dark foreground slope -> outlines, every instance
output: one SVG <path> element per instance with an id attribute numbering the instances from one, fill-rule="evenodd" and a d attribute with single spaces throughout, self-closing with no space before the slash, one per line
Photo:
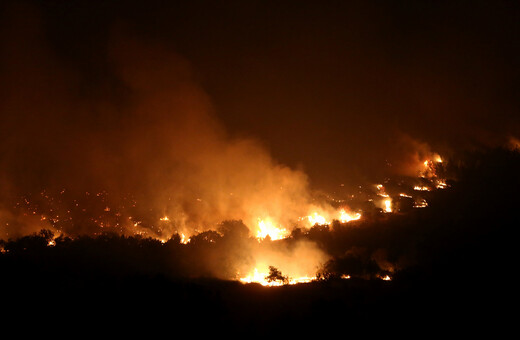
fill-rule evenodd
<path id="1" fill-rule="evenodd" d="M 238 336 L 261 334 L 274 337 L 282 329 L 289 334 L 336 331 L 347 333 L 360 330 L 370 335 L 384 336 L 414 330 L 419 335 L 439 331 L 453 332 L 454 327 L 465 334 L 490 330 L 497 336 L 515 323 L 511 309 L 515 309 L 517 291 L 514 286 L 518 245 L 514 233 L 519 225 L 517 192 L 519 188 L 520 158 L 518 153 L 503 149 L 464 156 L 453 170 L 457 177 L 451 188 L 431 195 L 429 208 L 353 227 L 339 225 L 314 229 L 306 234 L 294 234 L 292 238 L 307 238 L 315 242 L 332 256 L 322 270 L 324 280 L 307 284 L 269 288 L 254 284 L 245 285 L 234 281 L 194 278 L 194 273 L 205 274 L 204 257 L 222 256 L 237 237 L 236 231 L 227 235 L 207 234 L 185 246 L 175 238 L 164 244 L 154 240 L 108 235 L 94 238 L 84 237 L 72 240 L 60 237 L 52 248 L 47 245 L 50 235 L 45 233 L 3 243 L 0 258 L 0 288 L 5 325 L 18 320 L 34 329 L 73 329 L 79 333 L 106 328 L 126 333 L 142 331 L 149 335 L 189 332 L 193 334 L 216 332 Z M 383 251 L 393 270 L 393 281 L 383 281 L 376 277 L 385 271 L 370 254 L 379 254 Z M 338 277 L 355 270 L 360 274 L 347 281 Z M 203 243 L 212 236 L 211 242 Z"/>

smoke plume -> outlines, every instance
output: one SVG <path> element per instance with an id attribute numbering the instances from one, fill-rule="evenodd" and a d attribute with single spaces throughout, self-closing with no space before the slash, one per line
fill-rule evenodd
<path id="1" fill-rule="evenodd" d="M 303 214 L 309 198 L 306 175 L 276 162 L 258 140 L 229 138 L 214 114 L 211 100 L 198 84 L 188 61 L 164 45 L 145 42 L 132 34 L 124 25 L 115 25 L 103 56 L 105 75 L 92 81 L 87 75 L 63 60 L 51 48 L 41 24 L 39 13 L 30 7 L 13 6 L 1 32 L 2 38 L 0 105 L 2 116 L 2 133 L 0 137 L 2 200 L 5 210 L 23 196 L 32 193 L 68 193 L 72 199 L 85 194 L 105 194 L 106 209 L 116 209 L 127 218 L 125 229 L 134 227 L 127 204 L 121 200 L 132 197 L 134 210 L 143 215 L 153 213 L 168 217 L 169 222 L 161 227 L 163 235 L 179 231 L 191 233 L 212 228 L 224 220 L 242 220 L 250 227 L 256 224 L 258 218 L 270 217 L 285 226 Z M 79 231 L 69 226 L 68 234 L 74 234 Z"/>

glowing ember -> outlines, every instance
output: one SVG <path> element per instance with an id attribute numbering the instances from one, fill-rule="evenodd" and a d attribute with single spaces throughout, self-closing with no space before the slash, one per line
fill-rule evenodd
<path id="1" fill-rule="evenodd" d="M 270 219 L 263 220 L 259 219 L 258 226 L 259 229 L 257 233 L 257 238 L 262 239 L 268 236 L 273 240 L 283 239 L 289 236 L 289 231 L 283 228 L 276 227 Z"/>
<path id="2" fill-rule="evenodd" d="M 426 200 L 422 199 L 417 202 L 415 202 L 414 207 L 415 208 L 424 208 L 428 206 L 428 204 Z"/>
<path id="3" fill-rule="evenodd" d="M 163 216 L 165 217 L 160 218 L 160 221 L 169 221 L 169 220 L 168 216 Z"/>
<path id="4" fill-rule="evenodd" d="M 438 180 L 437 183 L 436 188 L 439 189 L 445 189 L 447 186 L 446 182 L 443 180 Z"/>
<path id="5" fill-rule="evenodd" d="M 387 275 L 383 277 L 379 277 L 381 278 L 381 280 L 387 281 L 391 281 L 391 277 L 388 275 Z"/>
<path id="6" fill-rule="evenodd" d="M 429 187 L 425 186 L 414 186 L 414 190 L 419 191 L 430 191 L 431 189 Z"/>

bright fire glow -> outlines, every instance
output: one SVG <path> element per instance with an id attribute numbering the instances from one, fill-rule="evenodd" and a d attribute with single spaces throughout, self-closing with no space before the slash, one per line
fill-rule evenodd
<path id="1" fill-rule="evenodd" d="M 316 277 L 311 277 L 305 276 L 294 278 L 290 278 L 285 282 L 278 280 L 268 281 L 267 278 L 269 274 L 263 271 L 261 273 L 256 267 L 253 272 L 247 276 L 239 279 L 240 282 L 245 283 L 258 283 L 263 286 L 270 287 L 288 285 L 292 285 L 302 283 L 307 283 L 316 280 Z"/>
<path id="2" fill-rule="evenodd" d="M 361 214 L 359 213 L 354 213 L 356 214 L 351 213 L 347 213 L 343 208 L 340 212 L 340 216 L 339 221 L 342 223 L 346 223 L 354 220 L 358 220 L 361 218 Z"/>
<path id="3" fill-rule="evenodd" d="M 387 213 L 391 213 L 392 211 L 392 203 L 391 199 L 388 199 L 384 200 L 384 211 Z"/>
<path id="4" fill-rule="evenodd" d="M 415 201 L 414 208 L 424 208 L 428 206 L 428 204 L 426 200 L 422 199 L 420 200 L 416 202 Z"/>
<path id="5" fill-rule="evenodd" d="M 178 216 L 170 214 L 171 218 L 165 214 L 166 210 L 160 211 L 152 219 L 162 221 L 151 228 L 138 217 L 126 216 L 124 211 L 119 211 L 117 206 L 108 207 L 103 199 L 103 204 L 96 208 L 101 214 L 93 216 L 91 220 L 102 228 L 118 228 L 125 231 L 127 227 L 133 227 L 129 230 L 136 235 L 141 235 L 154 238 L 162 243 L 167 243 L 169 229 L 177 225 Z M 443 169 L 443 161 L 441 157 L 435 154 L 426 161 L 420 160 L 414 166 L 414 171 L 418 168 L 422 170 L 419 175 L 422 179 L 411 191 L 411 186 L 404 182 L 408 186 L 403 188 L 399 196 L 413 199 L 415 208 L 424 208 L 428 206 L 428 202 L 420 196 L 428 196 L 416 191 L 431 191 L 448 188 L 447 180 L 438 177 Z M 333 199 L 334 204 L 323 202 L 317 202 L 303 210 L 298 220 L 308 228 L 315 225 L 324 226 L 336 221 L 343 223 L 360 220 L 362 216 L 360 212 L 353 212 L 346 204 L 346 199 Z M 269 280 L 269 270 L 258 265 L 254 270 L 250 268 L 234 278 L 246 283 L 256 282 L 264 286 L 277 286 L 314 281 L 317 277 L 307 276 L 299 276 L 309 274 L 312 271 L 295 269 L 296 266 L 290 267 L 291 275 L 296 276 Z M 256 215 L 264 218 L 258 218 L 257 228 L 252 224 L 252 232 L 257 229 L 256 237 L 260 240 L 267 238 L 274 241 L 284 239 L 291 235 L 290 228 L 286 229 L 281 225 L 290 226 L 290 223 L 284 222 L 277 216 L 271 219 L 267 210 L 261 210 L 267 212 Z M 384 213 L 391 213 L 397 210 L 398 204 L 391 200 L 397 194 L 394 183 L 390 182 L 387 189 L 382 183 L 371 187 L 369 197 L 375 197 L 368 200 L 375 206 L 382 209 Z M 67 215 L 51 211 L 40 211 L 34 208 L 30 213 L 46 223 L 56 224 L 66 218 L 72 220 L 71 210 L 67 210 Z M 180 243 L 188 244 L 195 232 L 190 232 L 188 227 L 181 230 L 187 234 L 179 233 Z M 293 262 L 294 258 L 289 261 L 282 260 L 275 255 L 267 260 L 278 265 Z M 52 248 L 60 245 L 60 239 L 55 238 L 48 240 L 47 245 Z M 393 279 L 388 275 L 382 275 L 377 278 L 386 281 Z M 75 206 L 85 212 L 88 207 L 79 207 L 79 201 L 74 200 Z M 33 206 L 26 197 L 22 206 Z M 119 227 L 119 221 L 125 218 L 125 226 Z M 48 197 L 46 193 L 41 194 L 52 203 L 52 197 Z M 111 222 L 109 217 L 115 216 L 118 222 Z M 104 193 L 97 193 L 95 197 L 103 198 Z M 342 279 L 349 279 L 351 275 L 341 275 Z M 8 252 L 1 245 L 0 253 Z M 365 194 L 360 185 L 360 194 Z M 132 207 L 135 207 L 135 201 L 132 201 Z M 287 221 L 292 221 L 288 217 Z"/>
<path id="6" fill-rule="evenodd" d="M 437 183 L 436 188 L 441 189 L 445 189 L 447 186 L 446 182 L 443 180 L 438 180 Z"/>
<path id="7" fill-rule="evenodd" d="M 191 239 L 184 234 L 182 233 L 180 234 L 181 240 L 179 241 L 183 244 L 186 244 L 190 242 Z"/>
<path id="8" fill-rule="evenodd" d="M 270 219 L 264 219 L 266 220 L 259 219 L 258 226 L 259 229 L 257 233 L 257 238 L 262 239 L 266 238 L 268 236 L 273 240 L 283 239 L 289 236 L 289 231 L 283 228 L 276 227 Z"/>
<path id="9" fill-rule="evenodd" d="M 316 212 L 315 212 L 307 217 L 312 226 L 317 224 L 320 225 L 326 225 L 331 223 L 327 221 L 326 218 L 320 215 Z"/>

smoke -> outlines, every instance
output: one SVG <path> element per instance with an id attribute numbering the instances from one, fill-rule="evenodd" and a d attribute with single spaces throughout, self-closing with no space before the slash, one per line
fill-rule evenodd
<path id="1" fill-rule="evenodd" d="M 396 136 L 395 141 L 387 153 L 388 154 L 387 173 L 389 174 L 401 176 L 416 177 L 424 170 L 424 160 L 434 160 L 440 158 L 439 150 L 435 150 L 427 143 L 404 133 L 400 133 Z M 442 151 L 443 156 L 451 156 L 451 152 L 444 148 Z"/>
<path id="2" fill-rule="evenodd" d="M 255 251 L 251 252 L 253 255 L 250 260 L 255 268 L 261 273 L 268 273 L 268 267 L 273 266 L 281 271 L 282 274 L 287 274 L 291 277 L 313 277 L 320 268 L 330 257 L 313 242 L 306 240 L 298 240 L 291 244 L 287 244 L 272 242 L 254 243 Z M 243 274 L 251 275 L 251 265 L 240 268 Z"/>
<path id="3" fill-rule="evenodd" d="M 61 194 L 60 207 L 69 213 L 82 195 L 103 196 L 104 211 L 117 209 L 123 216 L 118 224 L 127 232 L 135 227 L 132 214 L 154 218 L 156 214 L 169 217 L 160 232 L 164 236 L 176 232 L 191 233 L 213 228 L 223 220 L 243 220 L 252 230 L 260 218 L 270 218 L 287 227 L 300 216 L 305 215 L 309 199 L 307 177 L 303 172 L 291 169 L 275 161 L 258 140 L 230 138 L 216 118 L 210 98 L 199 85 L 189 62 L 166 46 L 155 42 L 144 42 L 122 24 L 115 25 L 101 60 L 107 75 L 93 79 L 54 51 L 47 39 L 40 15 L 33 7 L 16 5 L 9 8 L 1 33 L 2 39 L 0 105 L 2 120 L 0 175 L 2 187 L 3 216 L 14 214 L 4 210 L 14 205 L 21 197 L 42 192 L 68 194 L 68 201 Z M 93 232 L 84 226 L 68 226 L 66 233 Z M 7 234 L 16 235 L 18 227 L 13 227 Z M 131 213 L 128 207 L 130 198 L 134 202 Z M 40 223 L 33 228 L 39 231 Z"/>

